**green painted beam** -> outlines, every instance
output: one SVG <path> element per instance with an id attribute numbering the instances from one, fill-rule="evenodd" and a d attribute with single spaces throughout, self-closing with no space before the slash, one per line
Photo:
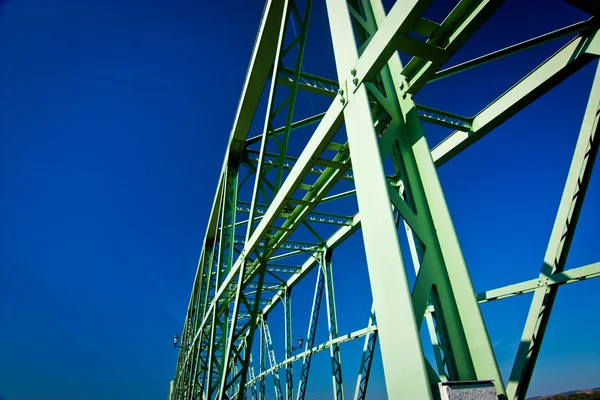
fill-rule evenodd
<path id="1" fill-rule="evenodd" d="M 361 84 L 363 80 L 374 76 L 387 62 L 394 52 L 393 39 L 400 33 L 408 33 L 428 6 L 428 1 L 410 0 L 395 4 L 389 14 L 360 57 L 357 49 L 349 11 L 345 0 L 327 0 L 327 8 L 340 87 L 346 88 L 344 118 L 351 154 L 358 205 L 361 215 L 361 223 L 372 294 L 378 320 L 378 327 L 384 374 L 388 396 L 394 398 L 432 399 L 432 395 L 427 376 L 426 368 L 406 275 L 403 269 L 403 262 L 396 229 L 387 194 L 387 184 L 379 151 L 379 146 L 372 120 L 370 104 L 365 86 Z"/>
<path id="2" fill-rule="evenodd" d="M 502 1 L 462 0 L 441 24 L 421 18 L 430 2 L 413 0 L 394 5 L 387 17 L 382 7 L 366 15 L 370 3 L 377 5 L 377 0 L 350 0 L 350 6 L 341 0 L 328 0 L 333 30 L 345 23 L 346 36 L 333 38 L 341 87 L 336 81 L 303 72 L 297 58 L 295 69 L 281 68 L 274 86 L 319 92 L 334 99 L 328 111 L 293 123 L 289 113 L 285 126 L 275 129 L 271 125 L 264 135 L 248 138 L 248 130 L 271 72 L 277 48 L 290 56 L 299 43 L 299 39 L 279 47 L 276 37 L 285 20 L 284 1 L 267 1 L 222 171 L 244 164 L 250 175 L 267 170 L 286 170 L 287 178 L 271 182 L 260 176 L 255 185 L 266 198 L 266 204 L 255 204 L 257 217 L 231 223 L 222 209 L 231 188 L 222 172 L 204 241 L 184 327 L 172 395 L 197 394 L 204 373 L 213 384 L 204 387 L 205 394 L 243 394 L 249 384 L 256 395 L 264 398 L 267 351 L 263 345 L 259 374 L 250 369 L 254 324 L 259 315 L 267 316 L 290 289 L 299 283 L 315 267 L 314 255 L 339 245 L 361 227 L 366 239 L 370 274 L 379 268 L 372 249 L 388 256 L 396 251 L 375 237 L 373 221 L 388 216 L 383 205 L 368 212 L 373 200 L 361 201 L 361 193 L 373 194 L 374 176 L 376 158 L 392 153 L 395 168 L 408 159 L 391 141 L 392 133 L 406 128 L 419 149 L 418 171 L 433 158 L 435 165 L 419 178 L 428 183 L 427 196 L 437 193 L 428 203 L 433 216 L 430 224 L 424 216 L 423 202 L 413 193 L 403 194 L 401 185 L 407 174 L 400 167 L 392 180 L 385 176 L 381 197 L 393 202 L 407 226 L 413 263 L 431 275 L 433 264 L 443 265 L 450 259 L 448 278 L 456 299 L 444 295 L 427 306 L 421 278 L 412 294 L 413 311 L 405 313 L 414 317 L 423 302 L 426 306 L 425 319 L 436 336 L 433 344 L 443 350 L 445 359 L 438 363 L 438 369 L 449 369 L 448 377 L 470 377 L 468 352 L 478 379 L 494 375 L 485 338 L 472 304 L 530 292 L 552 291 L 560 285 L 598 276 L 598 263 L 546 277 L 546 281 L 533 280 L 486 292 L 467 302 L 469 279 L 460 274 L 460 256 L 447 233 L 452 222 L 445 215 L 443 198 L 433 186 L 436 169 L 600 54 L 600 42 L 595 31 L 595 20 L 585 21 L 438 72 L 440 68 L 496 9 Z M 413 103 L 412 96 L 426 83 L 576 32 L 581 34 L 475 117 L 465 117 Z M 344 216 L 315 212 L 317 204 L 358 195 L 361 216 Z M 458 130 L 430 152 L 419 136 L 422 121 Z M 290 131 L 312 125 L 317 127 L 299 158 L 286 156 L 285 142 Z M 219 262 L 223 232 L 236 226 L 250 225 L 248 221 L 256 221 L 256 227 L 243 241 L 232 235 L 233 245 L 225 249 L 234 253 L 229 262 Z M 524 396 L 535 360 L 517 359 L 515 367 L 524 370 L 517 381 L 519 396 Z M 267 139 L 278 143 L 279 151 L 272 154 L 264 149 L 254 163 L 250 146 Z M 318 239 L 309 246 L 294 243 L 292 235 L 302 224 Z M 405 329 L 392 329 L 384 305 L 377 332 L 385 337 Z M 371 138 L 360 137 L 360 145 L 356 145 L 360 126 L 361 133 L 375 131 L 378 157 L 364 150 Z M 427 362 L 421 374 L 431 387 L 446 376 L 443 370 L 438 377 Z M 483 343 L 484 351 L 474 352 L 460 348 L 461 325 L 466 326 L 465 343 Z M 431 249 L 436 247 L 431 224 L 440 232 L 446 232 L 440 240 L 441 261 L 432 261 Z M 351 143 L 331 143 L 344 118 Z M 308 258 L 300 266 L 269 262 L 306 253 Z M 399 49 L 417 56 L 403 68 L 394 53 Z M 385 113 L 394 114 L 400 105 L 404 123 L 385 124 Z M 353 180 L 358 190 L 336 190 L 337 181 Z M 345 224 L 332 235 L 325 235 L 321 224 Z M 294 18 L 302 27 L 302 18 L 293 1 L 287 24 Z M 360 149 L 352 154 L 352 163 L 361 165 L 359 176 L 350 165 L 348 146 Z M 360 56 L 353 54 L 352 33 L 360 40 Z M 395 351 L 388 340 L 380 340 L 387 356 Z M 385 88 L 387 71 L 392 68 L 393 86 Z M 381 286 L 383 274 L 373 287 L 381 299 Z M 412 379 L 407 390 L 419 390 L 418 379 Z M 427 38 L 426 43 L 407 36 L 412 32 Z M 304 181 L 308 174 L 319 175 L 315 184 Z M 322 155 L 325 149 L 339 153 L 334 159 Z M 286 382 L 286 397 L 291 398 L 290 378 Z M 446 285 L 442 274 L 437 277 L 436 286 Z M 289 103 L 280 103 L 275 109 L 283 112 Z M 399 221 L 398 213 L 390 218 L 395 227 Z M 376 114 L 375 128 L 366 124 Z M 535 340 L 533 353 L 539 351 L 540 340 Z M 348 29 L 347 17 L 357 24 Z M 236 204 L 233 215 L 244 210 Z M 457 318 L 453 307 L 466 318 Z M 285 325 L 291 328 L 291 312 Z M 391 389 L 390 393 L 400 393 L 400 387 Z M 206 373 L 207 355 L 212 354 Z M 411 360 L 419 359 L 420 349 Z M 284 363 L 274 365 L 271 373 Z M 368 90 L 367 102 L 362 96 Z"/>
<path id="3" fill-rule="evenodd" d="M 566 271 L 558 272 L 546 277 L 533 279 L 503 287 L 486 291 L 478 294 L 477 298 L 480 304 L 525 294 L 533 292 L 538 289 L 550 286 L 560 285 L 573 283 L 591 279 L 600 276 L 600 262 L 572 269 Z"/>
<path id="4" fill-rule="evenodd" d="M 528 105 L 597 57 L 588 53 L 586 49 L 600 45 L 600 34 L 596 31 L 589 34 L 579 36 L 568 43 L 525 77 L 518 82 L 473 118 L 472 128 L 469 132 L 456 131 L 445 139 L 438 145 L 431 150 L 432 157 L 438 167 L 442 165 L 473 144 Z"/>

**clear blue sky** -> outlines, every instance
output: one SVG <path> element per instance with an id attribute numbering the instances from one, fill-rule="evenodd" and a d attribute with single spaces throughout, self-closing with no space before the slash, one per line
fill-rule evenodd
<path id="1" fill-rule="evenodd" d="M 0 397 L 9 400 L 36 400 L 165 399 L 177 357 L 170 340 L 182 327 L 202 240 L 225 148 L 262 10 L 262 2 L 125 0 L 93 1 L 67 0 L 8 0 L 0 10 Z M 588 66 L 443 168 L 439 172 L 473 281 L 478 291 L 537 277 L 586 103 L 595 65 Z M 531 387 L 531 395 L 600 385 L 600 322 L 596 315 L 600 282 L 594 280 L 561 288 Z M 425 88 L 416 101 L 465 115 L 473 115 L 565 42 L 560 41 Z M 510 0 L 455 58 L 458 62 L 588 17 L 558 0 L 538 2 Z M 503 374 L 509 372 L 531 297 L 522 297 L 482 306 Z M 370 300 L 361 300 L 353 285 L 367 275 L 361 254 L 337 252 L 335 262 L 353 272 L 336 274 L 341 334 L 366 324 Z M 567 266 L 575 267 L 597 261 L 600 212 L 600 183 L 595 172 Z M 315 40 L 307 51 L 306 70 L 335 78 L 327 40 Z M 352 387 L 359 359 L 345 352 L 345 381 Z M 330 379 L 324 374 L 315 374 L 313 397 L 330 393 Z M 316 1 L 313 26 L 317 36 L 327 28 L 323 5 Z M 300 309 L 293 331 L 305 334 L 306 307 Z M 374 367 L 373 394 L 383 393 L 380 367 Z M 438 142 L 446 131 L 426 126 L 431 145 Z M 431 17 L 450 8 L 443 0 Z M 359 235 L 349 243 L 361 246 Z M 313 283 L 300 286 L 310 292 Z"/>

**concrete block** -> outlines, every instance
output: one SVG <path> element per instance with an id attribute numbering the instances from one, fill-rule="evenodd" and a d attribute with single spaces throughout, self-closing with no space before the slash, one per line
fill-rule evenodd
<path id="1" fill-rule="evenodd" d="M 439 385 L 441 400 L 497 400 L 498 398 L 494 385 L 492 381 L 459 381 L 457 382 L 440 382 Z"/>

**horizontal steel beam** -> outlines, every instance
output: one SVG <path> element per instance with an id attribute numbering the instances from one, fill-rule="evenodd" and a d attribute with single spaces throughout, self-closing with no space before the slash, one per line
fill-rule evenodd
<path id="1" fill-rule="evenodd" d="M 303 72 L 300 72 L 299 88 L 309 92 L 333 98 L 336 96 L 338 88 L 338 82 L 334 80 Z M 285 76 L 278 77 L 278 83 L 284 85 L 292 85 L 292 78 L 294 74 L 294 70 L 285 67 L 283 70 Z"/>
<path id="2" fill-rule="evenodd" d="M 263 377 L 271 374 L 286 366 L 288 364 L 301 360 L 305 357 L 328 349 L 333 346 L 337 345 L 356 339 L 363 337 L 377 330 L 376 324 L 348 334 L 339 336 L 331 340 L 314 347 L 287 359 L 256 376 L 254 379 L 247 382 L 246 387 L 252 384 Z"/>
<path id="3" fill-rule="evenodd" d="M 334 249 L 350 236 L 357 231 L 360 226 L 360 219 L 358 214 L 353 217 L 352 224 L 343 227 L 337 230 L 326 242 L 322 247 L 330 249 Z M 318 264 L 318 259 L 315 252 L 307 258 L 307 259 L 302 265 L 299 272 L 288 280 L 286 286 L 291 289 Z M 277 304 L 285 292 L 281 290 L 277 295 L 273 297 L 268 305 L 262 311 L 263 315 L 267 316 Z"/>
<path id="4" fill-rule="evenodd" d="M 324 173 L 324 167 L 346 168 L 344 169 L 350 170 L 340 178 L 351 181 L 353 176 L 349 166 L 341 163 L 327 160 L 315 159 L 311 168 L 309 169 L 308 173 L 315 175 L 320 175 Z M 280 161 L 272 159 L 279 156 L 278 155 L 270 152 L 265 152 L 264 159 L 264 164 L 268 166 L 278 166 Z M 284 169 L 291 170 L 298 158 L 291 156 L 285 156 Z M 258 158 L 248 157 L 247 162 L 253 165 L 258 164 Z M 257 153 L 257 150 L 248 149 L 247 152 L 248 155 Z"/>
<path id="5" fill-rule="evenodd" d="M 595 278 L 600 276 L 600 262 L 588 265 L 553 274 L 543 279 L 539 278 L 530 280 L 500 288 L 490 290 L 477 294 L 478 303 L 484 303 L 520 295 L 532 292 L 541 287 L 567 284 L 589 279 Z"/>
<path id="6" fill-rule="evenodd" d="M 320 121 L 324 117 L 325 113 L 321 113 L 293 123 L 291 124 L 290 129 L 292 131 L 309 125 Z M 261 142 L 262 135 L 258 135 L 247 139 L 246 142 L 246 146 Z M 267 136 L 270 138 L 277 135 L 281 134 L 285 131 L 286 127 L 281 127 L 274 130 Z"/>
<path id="7" fill-rule="evenodd" d="M 423 121 L 445 127 L 467 132 L 471 130 L 473 118 L 468 118 L 455 114 L 439 110 L 431 107 L 420 105 L 416 105 L 419 118 Z"/>

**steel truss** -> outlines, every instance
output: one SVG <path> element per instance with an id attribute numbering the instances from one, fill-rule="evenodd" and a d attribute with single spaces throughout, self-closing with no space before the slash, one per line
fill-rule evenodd
<path id="1" fill-rule="evenodd" d="M 304 399 L 313 354 L 329 349 L 334 398 L 344 398 L 340 344 L 363 337 L 364 347 L 354 391 L 356 400 L 366 396 L 374 350 L 379 345 L 389 398 L 438 399 L 438 381 L 493 380 L 500 399 L 524 400 L 559 286 L 600 276 L 600 262 L 565 271 L 565 264 L 598 149 L 598 121 L 600 110 L 600 71 L 596 74 L 572 162 L 539 278 L 475 294 L 436 172 L 438 168 L 600 55 L 599 20 L 595 17 L 446 69 L 440 69 L 502 4 L 501 0 L 462 0 L 440 24 L 422 17 L 431 1 L 402 0 L 386 14 L 380 0 L 326 0 L 338 80 L 320 77 L 303 71 L 303 61 L 312 10 L 312 0 L 267 0 L 233 126 L 198 265 L 188 310 L 170 399 L 265 398 L 268 374 L 272 376 L 275 398 Z M 465 117 L 415 103 L 413 99 L 424 85 L 565 36 L 573 36 L 569 42 L 475 116 Z M 335 248 L 360 229 L 364 240 L 373 304 L 366 328 L 340 335 L 337 321 L 332 261 Z M 504 386 L 478 304 L 530 292 L 534 294 L 508 386 Z M 293 353 L 292 288 L 316 268 L 316 282 L 305 345 L 301 353 Z M 285 321 L 284 360 L 277 362 L 267 316 L 281 302 Z M 328 110 L 307 118 L 294 120 L 299 92 L 332 99 Z M 456 130 L 431 150 L 424 135 L 424 122 Z M 435 366 L 425 360 L 419 331 L 425 320 L 435 355 Z M 318 344 L 315 340 L 319 317 L 328 319 L 328 341 Z M 311 132 L 299 152 L 289 145 L 293 135 L 307 128 Z M 340 214 L 322 210 L 323 204 L 354 204 L 354 210 Z M 404 259 L 412 259 L 417 281 L 409 283 Z M 398 231 L 407 235 L 411 254 L 402 255 Z M 570 1 L 587 12 L 598 12 L 590 2 Z M 292 365 L 299 361 L 301 372 L 295 389 Z M 262 94 L 267 102 L 264 118 L 257 112 Z M 250 125 L 263 127 L 260 136 L 249 136 Z M 397 51 L 413 56 L 403 65 Z M 427 39 L 417 40 L 412 32 Z"/>

